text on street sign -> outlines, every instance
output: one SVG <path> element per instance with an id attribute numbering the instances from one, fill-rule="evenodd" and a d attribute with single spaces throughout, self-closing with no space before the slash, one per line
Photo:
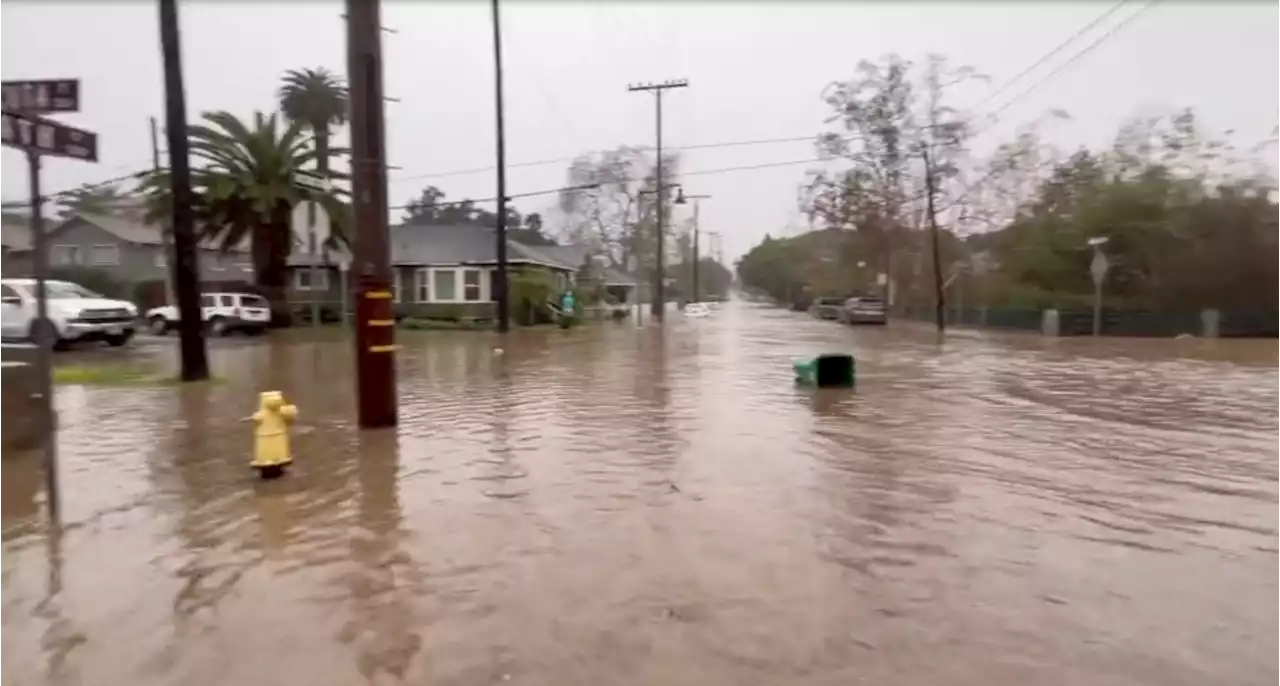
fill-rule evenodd
<path id="1" fill-rule="evenodd" d="M 4 81 L 1 87 L 3 110 L 7 112 L 19 112 L 35 114 L 79 112 L 80 83 L 78 79 L 51 79 L 44 80 Z"/>
<path id="2" fill-rule="evenodd" d="M 39 154 L 71 158 L 92 162 L 98 162 L 97 134 L 82 130 L 39 117 L 31 116 L 21 116 L 8 112 L 4 112 L 0 124 L 0 141 L 6 146 L 31 150 Z"/>

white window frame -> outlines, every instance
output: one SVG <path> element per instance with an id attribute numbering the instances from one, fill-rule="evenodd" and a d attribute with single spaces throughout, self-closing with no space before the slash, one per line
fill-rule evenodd
<path id="1" fill-rule="evenodd" d="M 392 295 L 393 304 L 400 304 L 401 300 L 402 280 L 402 270 L 398 267 L 392 265 Z"/>
<path id="2" fill-rule="evenodd" d="M 459 303 L 464 301 L 460 299 L 460 279 L 461 267 L 442 267 L 430 269 L 431 277 L 431 302 L 440 303 Z M 440 296 L 438 286 L 440 282 L 437 276 L 447 272 L 451 274 L 452 279 L 452 297 L 446 299 Z"/>
<path id="3" fill-rule="evenodd" d="M 485 298 L 484 288 L 485 276 L 485 270 L 480 268 L 464 268 L 460 270 L 461 274 L 460 281 L 462 297 L 462 302 L 471 303 L 483 302 Z M 467 284 L 466 277 L 470 274 L 476 274 L 476 283 L 472 286 Z M 475 288 L 475 298 L 470 297 L 469 288 Z"/>
<path id="4" fill-rule="evenodd" d="M 327 270 L 322 268 L 313 270 L 309 265 L 305 267 L 297 267 L 293 269 L 293 286 L 296 291 L 328 291 L 329 287 L 328 274 Z M 317 277 L 315 283 L 310 282 L 311 275 Z M 303 276 L 304 272 L 307 276 L 305 285 Z"/>
<path id="5" fill-rule="evenodd" d="M 52 266 L 72 266 L 84 264 L 84 253 L 83 246 L 72 244 L 60 244 L 51 246 L 49 253 L 51 258 L 50 262 Z"/>
<path id="6" fill-rule="evenodd" d="M 119 266 L 121 257 L 119 244 L 95 244 L 90 246 L 89 251 L 89 264 L 92 266 Z"/>
<path id="7" fill-rule="evenodd" d="M 431 297 L 433 291 L 431 287 L 431 270 L 427 268 L 419 268 L 414 270 L 412 302 L 417 303 L 428 303 L 432 302 Z M 426 290 L 426 298 L 423 295 L 424 286 Z"/>

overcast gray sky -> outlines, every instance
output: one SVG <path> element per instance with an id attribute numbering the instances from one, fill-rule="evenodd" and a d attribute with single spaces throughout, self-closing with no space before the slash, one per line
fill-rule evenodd
<path id="1" fill-rule="evenodd" d="M 807 136 L 820 131 L 825 113 L 819 96 L 826 83 L 851 76 L 857 61 L 891 52 L 919 60 L 932 51 L 981 70 L 996 89 L 1114 3 L 1052 3 L 683 3 L 569 2 L 552 4 L 509 0 L 503 6 L 509 164 L 557 159 L 621 144 L 651 145 L 654 133 L 653 97 L 625 90 L 629 82 L 687 78 L 691 86 L 665 98 L 665 141 L 673 146 Z M 1066 70 L 1001 112 L 1001 122 L 976 143 L 985 147 L 1050 107 L 1065 108 L 1074 120 L 1054 128 L 1056 141 L 1106 144 L 1122 119 L 1141 111 L 1192 105 L 1210 127 L 1236 130 L 1236 142 L 1245 147 L 1270 137 L 1280 109 L 1277 3 L 1177 2 L 1161 1 Z M 392 205 L 403 203 L 431 183 L 453 198 L 494 196 L 494 172 L 447 174 L 494 165 L 492 64 L 489 2 L 386 2 L 383 23 L 397 32 L 384 37 L 386 93 L 402 101 L 387 104 L 388 140 Z M 52 192 L 149 166 L 148 117 L 164 115 L 156 2 L 3 0 L 0 68 L 5 79 L 77 77 L 82 80 L 83 113 L 64 116 L 65 122 L 100 133 L 100 164 L 50 159 L 43 183 Z M 289 68 L 322 66 L 345 73 L 345 39 L 341 2 L 183 1 L 180 5 L 188 112 L 226 109 L 241 116 L 273 108 L 279 76 Z M 723 233 L 726 257 L 739 255 L 766 233 L 801 228 L 795 189 L 804 176 L 805 163 L 752 170 L 694 175 L 683 179 L 688 191 L 715 196 L 702 204 L 702 227 Z M 683 153 L 687 172 L 812 158 L 810 142 L 719 147 Z M 510 169 L 507 182 L 512 194 L 563 186 L 568 160 Z M 1133 0 L 1053 61 L 1007 90 L 983 109 L 999 107 L 1146 2 Z M 21 153 L 3 150 L 3 198 L 25 199 L 27 187 Z M 556 200 L 551 195 L 516 202 L 522 212 L 542 210 Z M 956 99 L 959 106 L 980 101 L 986 94 L 979 88 Z"/>

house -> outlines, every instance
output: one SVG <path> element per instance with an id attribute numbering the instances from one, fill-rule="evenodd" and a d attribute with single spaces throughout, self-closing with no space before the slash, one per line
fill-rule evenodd
<path id="1" fill-rule="evenodd" d="M 466 317 L 486 318 L 495 316 L 493 298 L 496 269 L 496 238 L 492 229 L 470 225 L 427 225 L 404 224 L 390 227 L 390 258 L 393 274 L 393 297 L 399 311 L 427 316 L 446 311 Z M 342 276 L 337 265 L 350 263 L 350 255 L 343 251 L 320 259 L 296 252 L 289 258 L 290 276 L 289 299 L 296 303 L 322 302 L 332 304 L 341 302 Z M 508 264 L 513 268 L 527 267 L 547 270 L 556 280 L 556 288 L 567 288 L 572 284 L 579 269 L 586 261 L 587 250 L 571 246 L 530 246 L 508 240 Z M 604 270 L 605 285 L 616 290 L 623 298 L 634 289 L 634 281 L 612 270 Z"/>
<path id="2" fill-rule="evenodd" d="M 607 264 L 607 260 L 584 245 L 569 245 L 567 246 L 538 246 L 536 250 L 565 264 L 575 266 L 575 279 L 579 280 L 585 277 L 590 277 L 599 279 L 609 297 L 618 302 L 624 304 L 633 302 L 637 284 L 634 278 Z M 591 274 L 582 274 L 583 267 L 589 265 L 591 269 Z"/>
<path id="3" fill-rule="evenodd" d="M 169 249 L 165 244 L 161 228 L 126 212 L 116 215 L 80 213 L 60 222 L 51 222 L 46 240 L 48 265 L 52 269 L 92 269 L 100 271 L 123 284 L 167 279 Z M 205 282 L 230 281 L 251 281 L 254 275 L 249 252 L 242 250 L 223 252 L 213 242 L 205 242 L 199 248 L 200 279 Z M 24 232 L 12 227 L 7 216 L 4 223 L 4 272 L 6 276 L 30 274 L 32 249 L 29 230 Z"/>
<path id="4" fill-rule="evenodd" d="M 0 273 L 7 277 L 30 276 L 28 262 L 24 256 L 29 253 L 32 247 L 29 217 L 21 214 L 5 212 L 0 218 Z"/>

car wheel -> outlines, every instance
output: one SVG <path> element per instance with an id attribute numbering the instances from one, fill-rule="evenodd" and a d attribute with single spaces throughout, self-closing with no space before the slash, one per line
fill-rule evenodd
<path id="1" fill-rule="evenodd" d="M 51 341 L 51 348 L 55 350 L 63 350 L 67 348 L 69 342 L 59 337 L 56 327 L 53 323 L 47 320 L 36 320 L 31 323 L 29 333 L 29 337 L 32 342 L 38 345 L 42 345 L 47 341 Z"/>
<path id="2" fill-rule="evenodd" d="M 167 334 L 172 327 L 170 323 L 163 316 L 155 315 L 149 321 L 149 328 L 152 333 L 159 336 L 163 336 Z"/>
<path id="3" fill-rule="evenodd" d="M 208 324 L 209 331 L 214 335 L 221 336 L 227 335 L 229 331 L 228 323 L 224 317 L 213 317 Z"/>
<path id="4" fill-rule="evenodd" d="M 132 338 L 132 332 L 115 335 L 110 335 L 106 337 L 106 340 L 109 345 L 113 347 L 120 347 L 126 344 Z"/>

